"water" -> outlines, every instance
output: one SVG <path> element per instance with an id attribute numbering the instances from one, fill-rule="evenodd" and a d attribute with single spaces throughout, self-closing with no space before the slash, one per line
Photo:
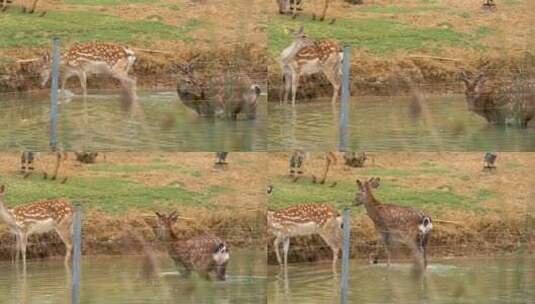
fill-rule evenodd
<path id="1" fill-rule="evenodd" d="M 521 129 L 488 125 L 484 119 L 468 111 L 463 95 L 442 97 L 427 97 L 419 110 L 410 109 L 414 99 L 410 97 L 353 97 L 349 107 L 349 148 L 372 151 L 397 151 L 401 150 L 414 151 L 477 151 L 486 150 L 509 151 L 535 151 L 535 122 L 527 129 Z M 268 145 L 270 150 L 285 150 L 299 148 L 310 150 L 337 150 L 338 140 L 339 103 L 333 110 L 330 102 L 313 102 L 311 103 L 298 103 L 294 111 L 287 105 L 281 106 L 277 103 L 271 103 L 268 107 L 269 115 L 268 128 L 269 140 Z"/>
<path id="2" fill-rule="evenodd" d="M 257 119 L 232 121 L 199 117 L 181 104 L 175 92 L 140 92 L 138 103 L 130 104 L 126 102 L 115 92 L 94 92 L 85 99 L 80 96 L 73 97 L 70 102 L 65 102 L 59 105 L 58 134 L 58 145 L 68 150 L 157 150 L 204 151 L 264 151 L 268 148 L 265 130 L 266 114 L 266 101 L 263 96 L 258 107 Z M 50 104 L 49 97 L 44 94 L 25 94 L 20 96 L 8 95 L 0 96 L 0 150 L 44 150 L 49 148 L 49 128 Z"/>
<path id="3" fill-rule="evenodd" d="M 535 256 L 526 259 L 504 258 L 496 258 L 437 260 L 432 260 L 424 277 L 418 278 L 414 275 L 410 264 L 392 264 L 388 271 L 384 264 L 372 265 L 359 261 L 350 260 L 349 283 L 349 303 L 431 303 L 435 304 L 466 303 L 535 303 Z M 278 304 L 285 303 L 301 303 L 314 304 L 340 303 L 339 294 L 339 280 L 334 278 L 331 265 L 328 261 L 320 264 L 310 264 L 290 265 L 286 279 L 280 274 L 278 265 L 269 267 L 268 303 Z"/>
<path id="4" fill-rule="evenodd" d="M 108 304 L 125 303 L 131 304 L 140 303 L 265 303 L 266 293 L 266 277 L 265 254 L 259 251 L 243 251 L 233 250 L 231 260 L 227 269 L 228 280 L 224 282 L 203 280 L 193 273 L 189 279 L 181 277 L 171 260 L 163 256 L 159 259 L 162 271 L 149 281 L 140 274 L 143 262 L 143 257 L 122 256 L 108 257 L 83 257 L 82 262 L 80 303 L 104 303 Z M 28 263 L 26 281 L 10 262 L 0 262 L 0 303 L 49 304 L 70 303 L 70 288 L 62 258 L 52 260 L 32 260 Z"/>

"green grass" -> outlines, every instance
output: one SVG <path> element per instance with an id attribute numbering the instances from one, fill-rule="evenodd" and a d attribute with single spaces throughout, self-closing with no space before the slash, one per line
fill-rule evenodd
<path id="1" fill-rule="evenodd" d="M 436 167 L 424 167 L 416 170 L 412 170 L 395 168 L 367 168 L 361 171 L 363 175 L 374 176 L 390 176 L 403 177 L 413 176 L 436 175 L 444 175 L 450 172 L 450 171 L 444 168 Z"/>
<path id="2" fill-rule="evenodd" d="M 111 213 L 135 209 L 160 208 L 174 208 L 181 206 L 215 209 L 215 204 L 208 202 L 210 198 L 227 190 L 221 187 L 209 187 L 201 193 L 188 190 L 178 183 L 172 183 L 166 186 L 149 186 L 123 178 L 99 177 L 86 178 L 82 177 L 72 177 L 64 184 L 43 180 L 36 175 L 24 181 L 19 178 L 4 177 L 3 180 L 7 187 L 6 202 L 9 206 L 13 206 L 42 199 L 65 198 L 75 202 L 81 202 L 85 208 L 94 208 Z"/>
<path id="3" fill-rule="evenodd" d="M 398 21 L 385 18 L 364 18 L 338 19 L 335 24 L 327 26 L 320 22 L 312 21 L 308 16 L 298 17 L 296 22 L 282 16 L 278 16 L 270 19 L 268 31 L 271 52 L 275 57 L 287 46 L 291 43 L 292 39 L 290 34 L 285 33 L 285 28 L 296 28 L 299 24 L 303 24 L 306 32 L 312 37 L 318 39 L 329 38 L 337 40 L 343 43 L 351 43 L 355 48 L 365 49 L 374 54 L 385 54 L 401 50 L 426 50 L 437 51 L 446 46 L 472 48 L 479 48 L 483 47 L 476 41 L 478 37 L 474 34 L 461 33 L 448 28 L 432 27 L 418 27 L 405 24 Z"/>
<path id="4" fill-rule="evenodd" d="M 199 20 L 188 20 L 182 28 L 154 21 L 140 20 L 126 20 L 103 13 L 90 11 L 71 11 L 67 12 L 57 11 L 52 11 L 43 18 L 37 18 L 33 15 L 23 14 L 15 10 L 9 10 L 0 17 L 0 27 L 2 31 L 0 38 L 0 47 L 7 47 L 28 46 L 33 47 L 47 45 L 53 37 L 60 37 L 63 43 L 91 41 L 106 41 L 123 43 L 162 40 L 192 40 L 188 33 L 202 24 Z"/>
<path id="5" fill-rule="evenodd" d="M 457 210 L 483 211 L 488 210 L 479 203 L 494 197 L 495 193 L 488 190 L 480 190 L 470 195 L 456 193 L 452 187 L 446 185 L 433 189 L 414 189 L 398 185 L 393 182 L 383 182 L 375 192 L 377 198 L 384 203 L 392 203 L 419 208 L 431 212 L 440 213 L 444 211 Z M 327 185 L 319 185 L 311 183 L 309 179 L 304 179 L 300 180 L 296 183 L 290 183 L 286 178 L 280 178 L 274 182 L 274 191 L 269 203 L 269 208 L 283 208 L 298 203 L 315 203 L 326 202 L 330 203 L 339 210 L 345 207 L 351 206 L 356 194 L 356 185 L 353 183 L 339 181 L 336 186 L 330 187 Z"/>
<path id="6" fill-rule="evenodd" d="M 159 159 L 158 162 L 152 162 L 148 164 L 119 164 L 101 163 L 92 165 L 88 167 L 90 171 L 106 172 L 117 173 L 134 173 L 138 172 L 161 171 L 170 171 L 185 174 L 190 176 L 199 177 L 203 175 L 200 171 L 176 165 L 172 165 L 168 164 L 163 160 Z"/>
<path id="7" fill-rule="evenodd" d="M 420 12 L 435 11 L 439 11 L 445 9 L 442 7 L 435 6 L 427 7 L 424 6 L 415 8 L 413 7 L 391 6 L 365 6 L 358 9 L 359 12 L 372 13 L 395 14 L 416 13 Z"/>

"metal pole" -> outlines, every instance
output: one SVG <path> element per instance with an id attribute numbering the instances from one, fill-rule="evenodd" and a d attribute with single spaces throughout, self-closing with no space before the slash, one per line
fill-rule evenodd
<path id="1" fill-rule="evenodd" d="M 81 214 L 82 212 L 80 204 L 75 204 L 75 210 L 73 226 L 73 244 L 72 267 L 72 304 L 77 304 L 79 299 L 80 279 L 80 269 L 81 247 Z"/>
<path id="2" fill-rule="evenodd" d="M 52 58 L 51 81 L 51 102 L 50 125 L 50 146 L 52 151 L 56 151 L 57 145 L 57 111 L 58 89 L 59 70 L 60 62 L 60 42 L 59 38 L 54 38 L 52 42 Z"/>
<path id="3" fill-rule="evenodd" d="M 350 209 L 345 207 L 343 215 L 343 239 L 342 262 L 342 267 L 340 287 L 341 287 L 341 303 L 344 304 L 348 303 L 348 283 L 349 267 L 350 233 Z"/>
<path id="4" fill-rule="evenodd" d="M 342 77 L 342 89 L 340 109 L 340 116 L 339 137 L 340 135 L 339 144 L 339 151 L 346 151 L 348 146 L 348 132 L 347 128 L 348 122 L 349 91 L 349 75 L 350 71 L 349 68 L 350 46 L 346 44 L 343 49 Z"/>

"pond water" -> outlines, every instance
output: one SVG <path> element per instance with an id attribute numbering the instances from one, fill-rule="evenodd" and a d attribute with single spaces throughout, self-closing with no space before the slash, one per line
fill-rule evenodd
<path id="1" fill-rule="evenodd" d="M 194 273 L 188 278 L 181 277 L 171 260 L 163 256 L 159 258 L 160 272 L 149 278 L 143 275 L 143 258 L 131 256 L 115 256 L 105 257 L 101 256 L 83 257 L 81 266 L 80 303 L 103 303 L 110 304 L 123 303 L 127 304 L 144 303 L 265 303 L 266 293 L 266 277 L 265 254 L 260 251 L 243 251 L 233 250 L 231 260 L 227 269 L 228 281 L 207 281 Z M 62 259 L 32 260 L 28 261 L 26 277 L 11 262 L 0 262 L 0 303 L 12 304 L 53 304 L 70 303 L 70 293 L 69 280 Z"/>
<path id="2" fill-rule="evenodd" d="M 181 104 L 175 92 L 139 92 L 139 99 L 137 103 L 126 102 L 117 92 L 90 92 L 86 98 L 75 96 L 68 102 L 62 102 L 58 108 L 58 145 L 68 150 L 153 150 L 208 151 L 263 151 L 267 150 L 266 126 L 266 96 L 261 96 L 256 120 L 239 119 L 235 121 L 199 117 Z M 26 94 L 22 95 L 0 95 L 0 150 L 44 150 L 49 148 L 50 97 L 45 94 Z"/>
<path id="3" fill-rule="evenodd" d="M 373 151 L 477 151 L 486 150 L 509 151 L 535 151 L 535 123 L 531 122 L 530 128 L 524 129 L 488 125 L 484 119 L 468 111 L 464 96 L 428 97 L 418 103 L 420 107 L 414 106 L 414 97 L 353 97 L 349 106 L 349 145 L 351 149 Z M 269 103 L 268 108 L 269 115 L 268 128 L 269 140 L 268 144 L 269 150 L 284 150 L 300 148 L 308 150 L 336 150 L 338 143 L 339 104 L 333 109 L 330 102 L 297 103 L 294 111 L 290 105 L 281 106 L 277 103 Z"/>
<path id="4" fill-rule="evenodd" d="M 432 260 L 424 276 L 415 275 L 410 264 L 391 264 L 390 270 L 383 264 L 371 265 L 362 261 L 350 260 L 348 303 L 431 303 L 435 304 L 466 303 L 535 303 L 535 256 L 520 258 L 474 258 L 439 260 Z M 268 303 L 316 303 L 320 304 L 340 303 L 339 294 L 340 289 L 338 276 L 333 275 L 331 263 L 290 265 L 286 276 L 280 272 L 279 266 L 269 266 Z"/>

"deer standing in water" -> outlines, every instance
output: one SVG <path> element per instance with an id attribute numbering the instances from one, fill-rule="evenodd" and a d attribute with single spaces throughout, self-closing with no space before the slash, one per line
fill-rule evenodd
<path id="1" fill-rule="evenodd" d="M 123 87 L 132 99 L 137 98 L 136 91 L 136 78 L 128 75 L 129 71 L 132 67 L 136 59 L 134 52 L 129 48 L 115 44 L 109 43 L 86 43 L 80 44 L 76 43 L 66 52 L 61 55 L 60 74 L 61 92 L 64 92 L 65 86 L 68 80 L 73 76 L 77 76 L 80 82 L 84 96 L 87 95 L 87 74 L 103 74 L 111 76 L 120 81 Z M 52 61 L 49 55 L 45 55 L 42 59 L 42 67 L 41 72 L 42 86 L 44 87 L 50 78 L 51 73 Z"/>
<path id="2" fill-rule="evenodd" d="M 19 252 L 22 257 L 24 270 L 26 267 L 26 252 L 28 237 L 32 234 L 42 234 L 53 230 L 56 231 L 66 247 L 65 264 L 67 266 L 71 256 L 72 246 L 72 223 L 74 211 L 71 205 L 68 201 L 58 199 L 44 200 L 22 205 L 12 209 L 8 209 L 5 205 L 4 199 L 5 193 L 5 185 L 0 185 L 0 218 L 9 228 L 10 232 L 16 236 L 16 259 L 18 262 Z"/>
<path id="3" fill-rule="evenodd" d="M 291 88 L 292 98 L 292 106 L 294 106 L 299 82 L 301 76 L 323 73 L 326 77 L 333 87 L 332 104 L 336 103 L 341 86 L 342 78 L 342 63 L 343 55 L 342 50 L 338 43 L 330 40 L 313 41 L 305 35 L 302 25 L 298 30 L 293 32 L 294 40 L 291 45 L 282 51 L 279 60 L 283 75 L 284 90 L 283 91 L 285 105 L 287 102 L 289 93 Z"/>
<path id="4" fill-rule="evenodd" d="M 433 227 L 431 218 L 418 210 L 408 207 L 404 207 L 391 204 L 384 204 L 375 198 L 372 192 L 372 188 L 377 188 L 380 182 L 380 178 L 371 178 L 370 180 L 362 182 L 357 179 L 358 191 L 354 202 L 356 206 L 364 204 L 368 216 L 371 218 L 385 248 L 387 259 L 387 265 L 390 266 L 390 259 L 391 247 L 393 243 L 399 243 L 406 244 L 411 250 L 418 261 L 420 268 L 425 269 L 427 265 L 426 251 L 426 247 L 430 233 Z"/>
<path id="5" fill-rule="evenodd" d="M 336 271 L 336 264 L 339 252 L 341 250 L 343 237 L 342 230 L 342 216 L 337 212 L 328 204 L 300 204 L 277 210 L 268 210 L 267 214 L 268 230 L 276 237 L 273 244 L 278 263 L 287 270 L 287 260 L 291 237 L 300 236 L 308 236 L 317 234 L 325 241 L 332 251 L 333 255 L 333 262 L 332 260 L 333 271 Z M 283 261 L 281 258 L 279 249 L 282 242 L 283 246 Z"/>
<path id="6" fill-rule="evenodd" d="M 196 270 L 203 278 L 210 279 L 209 273 L 214 272 L 219 280 L 226 280 L 226 267 L 230 257 L 228 248 L 223 240 L 211 234 L 204 234 L 196 236 L 187 240 L 179 240 L 173 229 L 173 225 L 179 220 L 176 211 L 167 215 L 156 212 L 158 219 L 158 235 L 161 240 L 168 242 L 168 253 L 174 261 L 176 265 L 180 265 L 184 268 L 186 277 L 190 274 L 192 270 Z"/>
<path id="7" fill-rule="evenodd" d="M 530 120 L 535 117 L 535 80 L 522 80 L 509 85 L 499 87 L 493 86 L 485 86 L 487 78 L 483 72 L 475 76 L 469 76 L 463 71 L 459 77 L 465 84 L 466 89 L 465 93 L 469 111 L 473 112 L 478 115 L 486 119 L 488 123 L 499 125 L 508 125 L 517 122 L 521 127 L 526 128 Z"/>

